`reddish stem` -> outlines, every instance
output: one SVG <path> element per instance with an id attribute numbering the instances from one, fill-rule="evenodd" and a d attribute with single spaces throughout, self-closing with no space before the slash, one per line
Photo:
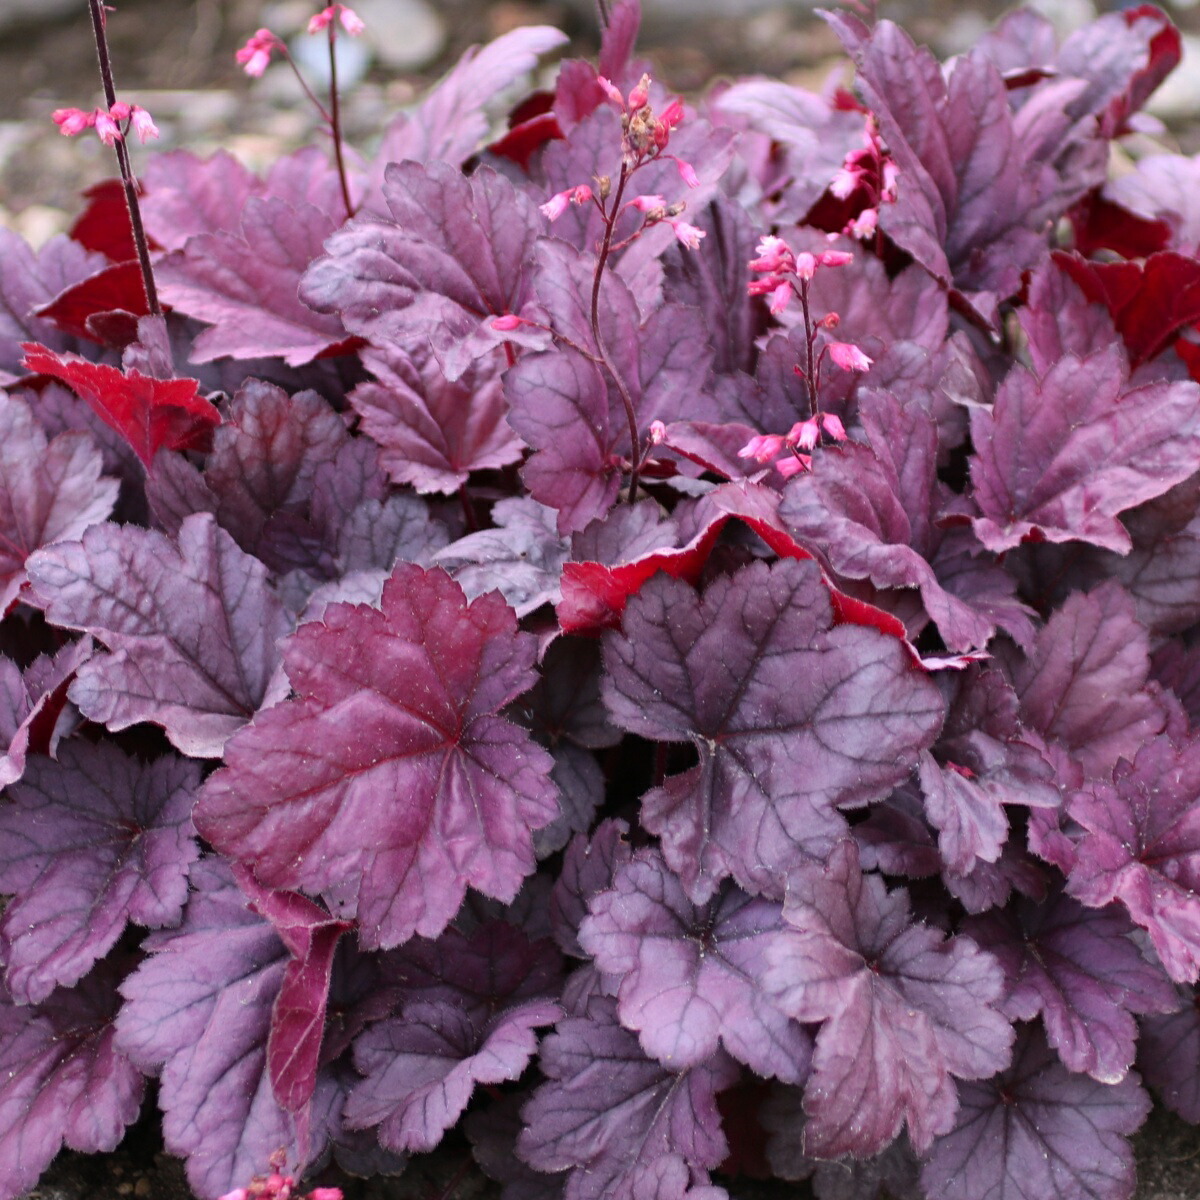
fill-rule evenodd
<path id="1" fill-rule="evenodd" d="M 329 121 L 342 196 L 346 211 L 347 220 L 354 216 L 354 210 L 349 191 L 344 159 L 340 121 L 340 110 L 337 80 L 336 55 L 336 22 L 331 20 L 328 26 L 328 36 L 330 67 L 330 106 Z"/>
<path id="2" fill-rule="evenodd" d="M 613 237 L 617 218 L 620 212 L 624 192 L 630 173 L 627 164 L 622 160 L 621 170 L 612 204 L 603 210 L 605 229 L 593 279 L 590 315 L 592 333 L 600 359 L 618 389 L 626 413 L 631 443 L 631 470 L 629 503 L 633 504 L 636 500 L 642 457 L 635 410 L 627 386 L 609 358 L 599 327 L 599 298 L 602 275 L 613 247 Z"/>
<path id="3" fill-rule="evenodd" d="M 137 193 L 137 184 L 133 175 L 124 134 L 113 142 L 120 172 L 148 308 L 152 316 L 161 317 L 162 312 L 153 275 L 147 238 L 144 230 Z M 89 0 L 90 11 L 106 104 L 110 110 L 116 103 L 115 85 L 105 31 L 105 17 L 102 0 Z M 130 128 L 127 122 L 124 133 Z"/>

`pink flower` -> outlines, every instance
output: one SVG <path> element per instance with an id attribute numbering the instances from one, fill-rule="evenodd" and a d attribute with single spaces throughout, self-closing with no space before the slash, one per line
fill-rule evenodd
<path id="1" fill-rule="evenodd" d="M 60 128 L 60 132 L 66 136 L 74 136 L 94 126 L 96 118 L 95 112 L 89 113 L 77 108 L 66 108 L 55 110 L 52 114 L 52 119 Z"/>
<path id="2" fill-rule="evenodd" d="M 777 315 L 785 310 L 790 302 L 793 294 L 793 287 L 787 280 L 777 284 L 771 292 L 771 299 L 769 303 L 769 310 L 773 315 Z"/>
<path id="3" fill-rule="evenodd" d="M 855 345 L 842 342 L 830 342 L 827 347 L 831 358 L 835 364 L 843 370 L 852 371 L 865 371 L 869 369 L 873 360 L 867 356 Z"/>
<path id="4" fill-rule="evenodd" d="M 810 456 L 805 454 L 794 454 L 779 460 L 775 465 L 775 469 L 787 479 L 799 473 L 810 471 L 812 461 Z"/>
<path id="5" fill-rule="evenodd" d="M 629 202 L 629 205 L 644 213 L 657 209 L 665 207 L 665 201 L 663 196 L 658 194 L 650 194 L 646 195 L 639 195 Z"/>
<path id="6" fill-rule="evenodd" d="M 665 423 L 657 419 L 651 422 L 649 430 L 649 436 L 651 444 L 656 445 L 662 444 L 666 440 L 667 434 Z"/>
<path id="7" fill-rule="evenodd" d="M 856 218 L 847 224 L 844 231 L 847 235 L 862 240 L 874 235 L 878 219 L 878 210 L 874 208 L 866 208 Z"/>
<path id="8" fill-rule="evenodd" d="M 847 435 L 843 424 L 837 416 L 831 413 L 821 413 L 821 423 L 824 430 L 834 441 L 838 442 L 846 440 Z"/>
<path id="9" fill-rule="evenodd" d="M 864 173 L 860 168 L 848 168 L 843 166 L 835 175 L 829 186 L 829 191 L 838 199 L 845 200 L 851 195 L 858 185 L 860 179 Z"/>
<path id="10" fill-rule="evenodd" d="M 343 1200 L 343 1194 L 341 1189 L 336 1187 L 319 1187 L 311 1190 L 308 1194 L 308 1200 Z"/>
<path id="11" fill-rule="evenodd" d="M 593 195 L 591 188 L 587 185 L 579 185 L 556 194 L 548 201 L 539 207 L 540 211 L 552 222 L 562 215 L 570 203 L 580 205 L 591 200 Z"/>
<path id="12" fill-rule="evenodd" d="M 813 254 L 803 251 L 795 256 L 794 272 L 803 280 L 808 281 L 812 279 L 819 264 L 818 260 Z"/>
<path id="13" fill-rule="evenodd" d="M 116 120 L 108 113 L 98 109 L 95 114 L 95 129 L 102 142 L 107 145 L 113 145 L 122 138 L 122 133 Z"/>
<path id="14" fill-rule="evenodd" d="M 789 432 L 787 439 L 788 444 L 804 450 L 810 450 L 815 447 L 819 439 L 819 430 L 817 421 L 815 417 L 811 417 L 805 421 L 796 423 Z"/>
<path id="15" fill-rule="evenodd" d="M 271 53 L 280 47 L 279 39 L 268 29 L 260 28 L 235 55 L 237 62 L 242 65 L 246 74 L 252 77 L 261 77 L 270 61 Z"/>
<path id="16" fill-rule="evenodd" d="M 700 239 L 706 236 L 704 231 L 680 219 L 668 219 L 677 240 L 687 248 L 694 250 L 698 249 Z"/>
<path id="17" fill-rule="evenodd" d="M 131 121 L 133 130 L 143 145 L 149 138 L 159 138 L 159 131 L 148 111 L 140 106 L 134 105 L 131 110 Z"/>
<path id="18" fill-rule="evenodd" d="M 788 244 L 781 238 L 768 234 L 762 238 L 755 249 L 759 257 L 749 262 L 749 269 L 758 272 L 785 272 L 794 269 L 794 256 Z"/>
<path id="19" fill-rule="evenodd" d="M 540 210 L 551 223 L 559 218 L 568 208 L 570 191 L 555 194 L 550 200 L 539 206 Z"/>
<path id="20" fill-rule="evenodd" d="M 665 156 L 673 159 L 681 178 L 688 187 L 694 188 L 699 186 L 699 181 L 696 173 L 692 165 L 677 157 L 673 156 Z"/>
<path id="21" fill-rule="evenodd" d="M 835 267 L 845 265 L 853 261 L 853 255 L 845 251 L 824 251 L 816 256 L 817 265 Z"/>
<path id="22" fill-rule="evenodd" d="M 629 109 L 635 111 L 643 107 L 648 103 L 649 97 L 650 76 L 644 73 L 639 82 L 629 93 L 628 104 Z"/>
<path id="23" fill-rule="evenodd" d="M 777 435 L 755 435 L 737 452 L 740 458 L 752 458 L 759 462 L 765 463 L 776 457 L 784 448 L 784 439 Z"/>
<path id="24" fill-rule="evenodd" d="M 525 323 L 523 319 L 514 314 L 508 313 L 495 318 L 491 323 L 492 328 L 497 331 L 504 332 L 515 330 L 521 325 Z"/>
<path id="25" fill-rule="evenodd" d="M 344 5 L 338 3 L 329 6 L 320 13 L 311 18 L 307 28 L 308 34 L 314 34 L 330 25 L 336 15 L 347 34 L 354 36 L 361 34 L 366 26 L 353 10 Z"/>
<path id="26" fill-rule="evenodd" d="M 623 111 L 625 108 L 625 103 L 624 98 L 618 89 L 606 77 L 598 75 L 597 81 L 606 94 L 610 101 L 615 102 Z"/>

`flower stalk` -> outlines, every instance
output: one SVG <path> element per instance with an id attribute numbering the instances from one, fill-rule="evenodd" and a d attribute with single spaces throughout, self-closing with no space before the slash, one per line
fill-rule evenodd
<path id="1" fill-rule="evenodd" d="M 155 284 L 147 239 L 140 210 L 136 180 L 133 174 L 126 141 L 120 129 L 114 134 L 111 130 L 104 139 L 112 144 L 117 158 L 147 303 L 150 314 L 161 318 L 162 310 Z M 106 36 L 104 7 L 101 0 L 89 0 L 89 5 L 105 99 L 111 115 L 115 109 L 119 113 L 124 106 L 118 107 L 113 74 Z M 144 140 L 146 136 L 156 136 L 157 132 L 147 118 L 139 127 L 132 109 L 125 114 Z"/>

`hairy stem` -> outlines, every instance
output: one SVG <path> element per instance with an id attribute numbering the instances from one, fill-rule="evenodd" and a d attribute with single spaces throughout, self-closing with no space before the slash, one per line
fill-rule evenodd
<path id="1" fill-rule="evenodd" d="M 123 135 L 113 143 L 120 172 L 148 308 L 152 316 L 161 317 L 162 312 L 153 275 L 148 244 L 140 211 L 136 181 L 132 171 L 126 140 Z M 89 5 L 106 104 L 110 110 L 116 103 L 115 87 L 105 28 L 105 15 L 102 0 L 89 0 Z"/>
<path id="2" fill-rule="evenodd" d="M 337 78 L 336 57 L 336 21 L 330 21 L 328 28 L 328 38 L 330 69 L 330 99 L 329 122 L 342 196 L 348 220 L 355 214 L 349 191 L 344 159 L 340 121 L 340 111 Z"/>
<path id="3" fill-rule="evenodd" d="M 599 299 L 602 276 L 613 246 L 613 238 L 617 219 L 620 213 L 624 191 L 630 174 L 628 166 L 623 160 L 615 193 L 610 206 L 602 210 L 605 224 L 604 234 L 596 264 L 591 295 L 590 316 L 592 334 L 602 363 L 615 384 L 621 397 L 627 419 L 631 444 L 631 470 L 629 503 L 633 504 L 636 500 L 641 463 L 641 447 L 633 401 L 625 382 L 611 362 L 601 334 L 599 323 Z"/>
<path id="4" fill-rule="evenodd" d="M 818 395 L 819 377 L 819 363 L 814 362 L 814 346 L 816 334 L 811 318 L 809 299 L 809 280 L 801 279 L 800 295 L 806 335 L 807 363 L 806 381 L 810 392 L 811 416 L 817 418 L 819 411 Z"/>

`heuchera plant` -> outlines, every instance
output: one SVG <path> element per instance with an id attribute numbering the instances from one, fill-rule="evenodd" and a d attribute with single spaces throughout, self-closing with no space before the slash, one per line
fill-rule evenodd
<path id="1" fill-rule="evenodd" d="M 743 1172 L 811 1182 L 818 1199 L 1125 1200 L 1135 1185 L 1130 1141 L 1156 1095 L 1189 1121 L 1200 1108 L 1200 162 L 1163 151 L 1109 182 L 1109 151 L 1180 56 L 1180 37 L 1157 8 L 1125 8 L 1059 42 L 1042 16 L 1019 10 L 947 65 L 886 20 L 826 13 L 855 68 L 853 89 L 815 94 L 765 78 L 724 85 L 693 106 L 670 94 L 636 56 L 637 2 L 604 5 L 600 62 L 566 60 L 533 92 L 530 72 L 567 40 L 552 28 L 521 28 L 466 56 L 369 150 L 343 144 L 336 77 L 319 109 L 331 143 L 285 156 L 261 178 L 227 154 L 150 156 L 136 181 L 126 138 L 156 133 L 148 113 L 117 98 L 95 1 L 106 105 L 54 115 L 64 135 L 93 130 L 117 150 L 122 179 L 93 188 L 73 231 L 35 251 L 0 229 L 0 893 L 0 1200 L 30 1189 L 59 1149 L 112 1150 L 155 1094 L 165 1139 L 201 1199 L 336 1195 L 337 1172 L 394 1173 L 435 1147 L 499 1181 L 507 1200 L 718 1200 Z M 311 19 L 330 40 L 365 32 L 353 10 L 334 4 Z M 260 29 L 237 57 L 252 75 L 286 44 Z"/>

